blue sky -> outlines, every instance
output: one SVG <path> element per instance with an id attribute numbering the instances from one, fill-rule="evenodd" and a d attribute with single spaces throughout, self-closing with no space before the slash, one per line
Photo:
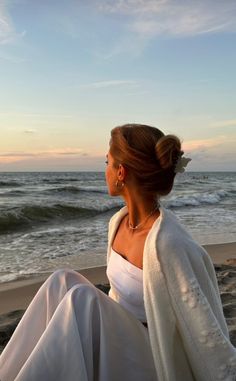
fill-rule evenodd
<path id="1" fill-rule="evenodd" d="M 202 0 L 125 0 L 116 1 L 102 0 L 52 1 L 2 0 L 0 4 L 0 120 L 0 170 L 103 170 L 111 127 L 129 122 L 150 124 L 160 128 L 166 133 L 175 133 L 181 138 L 186 153 L 193 158 L 188 170 L 236 170 L 236 78 L 235 74 L 236 60 L 236 1 Z"/>

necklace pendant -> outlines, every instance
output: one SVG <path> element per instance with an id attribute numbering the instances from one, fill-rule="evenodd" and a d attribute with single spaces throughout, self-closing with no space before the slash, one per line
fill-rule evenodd
<path id="1" fill-rule="evenodd" d="M 159 207 L 159 205 L 158 203 L 155 207 L 145 219 L 143 222 L 141 222 L 138 224 L 134 226 L 132 226 L 132 225 L 129 220 L 128 224 L 129 228 L 132 230 L 136 230 L 145 224 L 147 221 L 155 212 Z"/>

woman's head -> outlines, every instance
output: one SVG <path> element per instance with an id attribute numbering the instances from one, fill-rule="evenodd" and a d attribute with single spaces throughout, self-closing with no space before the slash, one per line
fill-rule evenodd
<path id="1" fill-rule="evenodd" d="M 157 128 L 145 125 L 137 124 L 127 124 L 122 126 L 116 127 L 111 131 L 110 152 L 113 162 L 113 166 L 117 169 L 121 163 L 127 171 L 128 175 L 132 176 L 138 186 L 140 186 L 143 192 L 158 196 L 167 195 L 172 189 L 175 176 L 175 167 L 178 159 L 183 153 L 180 140 L 175 135 L 166 135 Z"/>

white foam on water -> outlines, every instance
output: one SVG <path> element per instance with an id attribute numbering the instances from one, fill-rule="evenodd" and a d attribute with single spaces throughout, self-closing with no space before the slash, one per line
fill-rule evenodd
<path id="1" fill-rule="evenodd" d="M 10 274 L 0 275 L 0 283 L 4 283 L 16 280 L 20 277 L 19 276 L 16 272 L 15 274 Z"/>
<path id="2" fill-rule="evenodd" d="M 223 190 L 219 190 L 214 192 L 197 193 L 189 195 L 183 196 L 172 196 L 170 199 L 166 200 L 166 206 L 172 208 L 178 207 L 195 206 L 199 206 L 202 204 L 216 204 L 222 200 L 224 198 L 228 196 L 228 192 Z"/>

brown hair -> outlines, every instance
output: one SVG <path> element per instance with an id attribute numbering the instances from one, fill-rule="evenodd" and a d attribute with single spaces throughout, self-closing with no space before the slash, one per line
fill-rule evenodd
<path id="1" fill-rule="evenodd" d="M 140 124 L 124 124 L 126 125 L 116 127 L 111 131 L 110 152 L 115 161 L 115 165 L 123 164 L 133 175 L 142 188 L 144 192 L 161 195 L 166 195 L 172 190 L 174 179 L 176 174 L 174 170 L 178 159 L 183 153 L 181 150 L 181 143 L 178 137 L 171 135 L 166 135 L 157 128 Z"/>

